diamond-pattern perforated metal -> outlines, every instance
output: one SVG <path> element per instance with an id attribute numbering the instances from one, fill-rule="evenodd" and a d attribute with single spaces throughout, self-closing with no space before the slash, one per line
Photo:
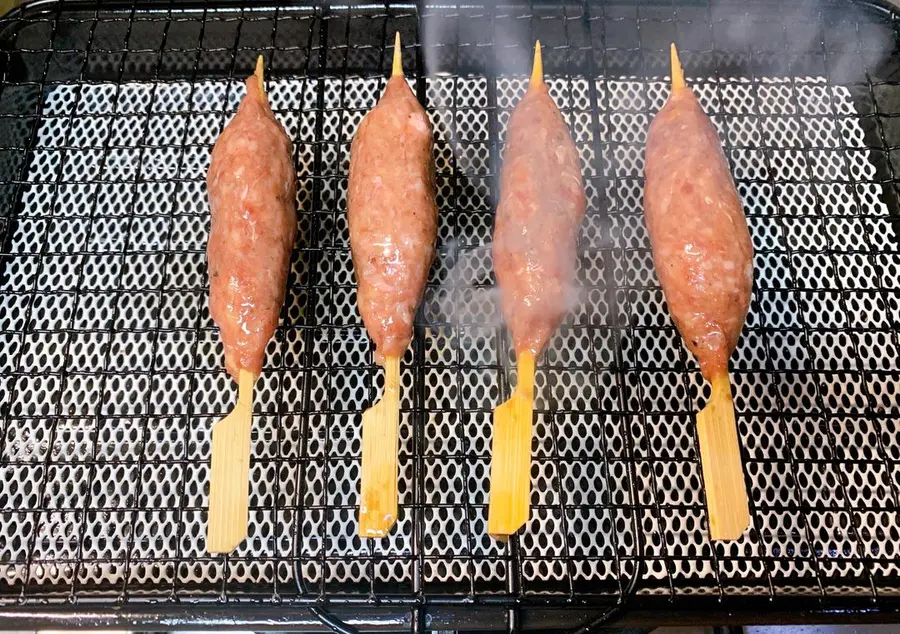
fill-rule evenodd
<path id="1" fill-rule="evenodd" d="M 0 591 L 4 601 L 161 598 L 439 597 L 500 595 L 558 603 L 616 597 L 642 560 L 641 592 L 662 594 L 887 595 L 898 590 L 900 454 L 897 323 L 900 318 L 900 253 L 892 144 L 900 103 L 891 75 L 894 18 L 846 5 L 816 6 L 790 19 L 824 37 L 799 44 L 783 35 L 783 17 L 764 4 L 737 7 L 560 6 L 551 10 L 412 10 L 168 12 L 38 14 L 6 20 L 12 50 L 0 92 L 3 166 L 0 271 Z M 667 97 L 666 46 L 678 40 L 692 86 L 718 129 L 743 198 L 756 252 L 756 288 L 731 374 L 753 521 L 744 539 L 714 546 L 709 542 L 693 414 L 703 405 L 706 389 L 668 316 L 653 268 L 641 211 L 646 126 Z M 272 107 L 294 143 L 298 182 L 298 234 L 285 308 L 255 395 L 249 537 L 230 558 L 210 557 L 204 547 L 211 425 L 231 409 L 236 396 L 208 310 L 205 250 L 209 221 L 204 181 L 211 145 L 235 109 L 257 50 L 266 54 Z M 349 143 L 359 121 L 380 95 L 394 29 L 403 31 L 407 74 L 435 124 L 440 249 L 403 369 L 399 523 L 387 539 L 364 543 L 356 535 L 361 411 L 377 397 L 382 381 L 357 310 L 345 210 Z M 496 182 L 509 115 L 524 90 L 531 37 L 543 39 L 549 85 L 581 152 L 589 206 L 578 248 L 578 284 L 570 313 L 537 370 L 531 521 L 509 545 L 486 535 L 491 411 L 514 386 L 513 357 L 497 305 L 490 250 Z"/>

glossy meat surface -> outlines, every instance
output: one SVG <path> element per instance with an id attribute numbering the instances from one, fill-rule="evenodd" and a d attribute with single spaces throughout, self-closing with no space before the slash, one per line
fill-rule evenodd
<path id="1" fill-rule="evenodd" d="M 390 79 L 378 104 L 363 118 L 352 144 L 348 191 L 348 217 L 352 258 L 358 286 L 358 307 L 369 335 L 375 343 L 375 361 L 381 365 L 386 357 L 402 357 L 412 339 L 414 315 L 423 295 L 429 270 L 434 257 L 437 226 L 431 125 L 424 110 L 401 75 Z"/>
<path id="2" fill-rule="evenodd" d="M 536 355 L 541 353 L 572 304 L 576 254 L 576 239 L 585 211 L 586 203 L 578 153 L 564 120 L 548 92 L 546 83 L 531 87 L 516 107 L 509 121 L 507 146 L 501 174 L 500 197 L 495 222 L 493 252 L 494 266 L 501 297 L 504 318 L 510 331 L 516 352 L 531 351 Z"/>
<path id="3" fill-rule="evenodd" d="M 247 94 L 233 119 L 225 128 L 214 146 L 207 181 L 211 212 L 211 227 L 207 250 L 210 282 L 210 312 L 219 328 L 224 347 L 226 368 L 236 381 L 242 368 L 260 375 L 267 342 L 274 333 L 284 300 L 291 253 L 296 233 L 295 178 L 290 141 L 273 114 L 255 76 L 247 79 Z"/>
<path id="4" fill-rule="evenodd" d="M 736 346 L 748 310 L 753 279 L 752 246 L 745 216 L 715 129 L 690 88 L 678 88 L 654 119 L 648 132 L 644 208 L 656 269 L 672 316 L 688 347 L 698 360 L 703 374 L 708 380 L 727 371 L 728 358 Z"/>

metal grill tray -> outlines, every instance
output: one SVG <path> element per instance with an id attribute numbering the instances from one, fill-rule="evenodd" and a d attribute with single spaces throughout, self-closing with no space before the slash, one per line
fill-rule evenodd
<path id="1" fill-rule="evenodd" d="M 2 23 L 0 106 L 0 618 L 6 623 L 169 624 L 315 627 L 309 606 L 351 610 L 361 627 L 557 627 L 576 625 L 612 605 L 674 610 L 666 618 L 728 610 L 754 620 L 786 617 L 771 611 L 855 607 L 891 619 L 900 593 L 898 506 L 900 463 L 898 322 L 900 318 L 900 243 L 897 239 L 898 18 L 889 8 L 844 2 L 782 5 L 762 2 L 338 7 L 168 4 L 106 5 L 42 2 L 11 14 Z M 750 533 L 734 543 L 709 543 L 693 416 L 706 397 L 700 376 L 669 318 L 652 266 L 642 215 L 643 146 L 647 125 L 667 97 L 667 46 L 677 40 L 691 83 L 720 132 L 746 208 L 756 254 L 756 288 L 732 372 L 752 519 Z M 231 557 L 209 557 L 204 547 L 211 425 L 232 408 L 236 392 L 222 368 L 222 350 L 207 309 L 205 176 L 211 145 L 235 109 L 258 52 L 266 56 L 271 104 L 294 142 L 299 185 L 299 231 L 282 322 L 270 346 L 257 395 L 251 471 L 250 537 Z M 541 38 L 551 91 L 570 126 L 583 160 L 589 206 L 579 246 L 579 298 L 538 367 L 531 516 L 523 533 L 502 545 L 485 534 L 491 408 L 508 396 L 513 355 L 497 309 L 489 246 L 506 122 L 523 91 L 533 38 Z M 396 29 L 402 31 L 407 77 L 435 123 L 440 251 L 404 364 L 399 523 L 387 539 L 365 542 L 356 537 L 361 411 L 377 397 L 380 379 L 357 310 L 344 211 L 349 142 L 358 122 L 382 91 Z"/>

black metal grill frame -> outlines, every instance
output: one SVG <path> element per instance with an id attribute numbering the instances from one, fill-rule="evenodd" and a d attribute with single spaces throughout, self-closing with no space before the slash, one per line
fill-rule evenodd
<path id="1" fill-rule="evenodd" d="M 34 2 L 0 20 L 0 297 L 8 319 L 2 323 L 0 417 L 4 430 L 0 466 L 35 473 L 38 490 L 0 489 L 0 549 L 14 539 L 3 527 L 28 525 L 27 558 L 0 563 L 20 572 L 0 577 L 0 618 L 19 625 L 175 625 L 315 629 L 319 622 L 354 621 L 360 629 L 538 629 L 577 627 L 631 610 L 636 622 L 793 619 L 805 609 L 810 619 L 897 619 L 897 558 L 883 546 L 900 543 L 897 526 L 866 527 L 866 514 L 885 512 L 898 506 L 900 449 L 895 452 L 897 366 L 868 365 L 863 336 L 874 336 L 887 355 L 899 349 L 896 236 L 874 234 L 871 223 L 895 230 L 898 16 L 887 4 L 838 2 L 803 5 L 820 35 L 797 47 L 794 24 L 775 3 L 532 3 L 491 6 L 355 5 L 278 6 L 248 3 L 138 3 Z M 610 556 L 590 556 L 609 576 L 575 574 L 584 559 L 565 529 L 559 554 L 536 555 L 520 536 L 493 555 L 480 552 L 476 533 L 483 500 L 468 496 L 477 453 L 461 418 L 465 412 L 487 415 L 490 405 L 470 408 L 455 394 L 459 449 L 430 452 L 428 373 L 435 367 L 455 375 L 459 392 L 474 389 L 463 376 L 477 372 L 496 372 L 485 402 L 499 403 L 510 393 L 506 369 L 511 358 L 503 330 L 491 337 L 489 361 L 466 360 L 459 334 L 451 339 L 455 362 L 433 361 L 432 333 L 453 329 L 434 307 L 434 294 L 448 283 L 439 264 L 405 363 L 409 437 L 401 461 L 411 488 L 403 506 L 408 524 L 397 525 L 405 537 L 396 551 L 393 544 L 367 542 L 362 557 L 303 551 L 304 528 L 311 521 L 323 545 L 334 538 L 323 515 L 352 513 L 352 504 L 308 503 L 306 472 L 320 466 L 329 492 L 336 482 L 329 470 L 344 468 L 329 458 L 340 441 L 327 431 L 319 454 L 310 446 L 320 418 L 327 422 L 352 413 L 338 403 L 316 404 L 319 374 L 327 397 L 338 374 L 362 372 L 366 401 L 375 397 L 380 377 L 353 356 L 342 358 L 331 346 L 349 322 L 331 312 L 349 302 L 338 261 L 347 253 L 340 236 L 341 150 L 349 121 L 367 108 L 346 108 L 349 80 L 383 78 L 390 64 L 391 33 L 399 28 L 404 40 L 404 63 L 419 98 L 432 111 L 487 112 L 487 138 L 450 137 L 437 150 L 442 187 L 441 261 L 459 261 L 465 225 L 487 221 L 502 153 L 502 125 L 516 90 L 499 79 L 527 73 L 527 48 L 536 36 L 546 44 L 545 67 L 551 77 L 565 77 L 563 111 L 584 114 L 594 169 L 587 179 L 596 231 L 613 237 L 580 258 L 581 275 L 601 262 L 601 276 L 588 297 L 609 313 L 599 321 L 570 321 L 589 335 L 592 359 L 585 372 L 598 394 L 584 408 L 558 396 L 573 365 L 552 351 L 542 365 L 549 427 L 534 445 L 555 475 L 540 481 L 557 493 L 533 512 L 575 523 L 573 512 L 600 512 L 610 523 L 600 537 L 614 543 Z M 184 426 L 179 458 L 158 458 L 151 424 L 158 418 L 148 387 L 145 410 L 83 413 L 59 387 L 80 373 L 26 359 L 25 338 L 67 337 L 62 359 L 74 355 L 76 333 L 108 333 L 110 341 L 99 357 L 98 393 L 129 395 L 111 339 L 117 334 L 163 333 L 163 304 L 149 309 L 153 323 L 135 326 L 122 320 L 131 274 L 124 263 L 107 297 L 113 307 L 103 322 L 101 310 L 85 312 L 96 323 L 75 329 L 82 297 L 92 289 L 46 286 L 41 275 L 85 277 L 84 262 L 75 271 L 57 270 L 52 223 L 68 216 L 66 185 L 103 184 L 107 160 L 122 148 L 105 137 L 97 175 L 83 180 L 58 168 L 35 252 L 21 252 L 17 242 L 30 221 L 25 197 L 32 179 L 48 96 L 60 86 L 79 90 L 124 83 L 160 90 L 186 80 L 192 92 L 204 80 L 237 81 L 249 73 L 257 52 L 266 56 L 269 81 L 287 78 L 306 81 L 299 110 L 311 114 L 311 139 L 294 129 L 301 186 L 300 226 L 285 322 L 269 352 L 280 379 L 260 391 L 274 403 L 275 453 L 263 465 L 262 479 L 273 481 L 275 503 L 253 508 L 270 519 L 262 545 L 224 559 L 192 554 L 203 510 L 190 490 L 203 476 L 209 424 L 233 399 L 222 373 L 210 383 L 202 367 L 186 371 L 185 394 L 214 389 L 220 400 L 212 404 L 189 398 L 172 415 L 204 419 L 200 429 Z M 828 86 L 845 86 L 857 111 L 841 115 L 832 109 L 820 121 L 857 120 L 866 140 L 861 148 L 842 144 L 835 152 L 864 153 L 888 216 L 870 212 L 859 181 L 848 171 L 838 176 L 811 173 L 796 179 L 772 177 L 785 159 L 778 144 L 734 144 L 727 131 L 736 118 L 724 105 L 716 112 L 752 220 L 778 227 L 784 246 L 756 250 L 788 263 L 789 286 L 757 285 L 754 311 L 764 314 L 778 309 L 780 292 L 813 302 L 830 290 L 804 283 L 795 261 L 808 255 L 827 263 L 811 272 L 838 278 L 843 259 L 858 256 L 878 269 L 875 287 L 861 292 L 841 286 L 833 293 L 845 316 L 866 307 L 880 306 L 888 322 L 867 328 L 821 327 L 807 323 L 783 329 L 751 320 L 748 331 L 762 340 L 761 366 L 735 361 L 734 382 L 763 373 L 780 387 L 738 398 L 745 461 L 760 469 L 785 469 L 798 497 L 790 502 L 768 496 L 750 474 L 755 524 L 739 547 L 670 544 L 664 518 L 702 520 L 702 497 L 681 504 L 659 501 L 663 490 L 679 480 L 656 469 L 690 465 L 701 481 L 683 484 L 699 492 L 702 478 L 689 445 L 678 459 L 668 460 L 653 417 L 688 422 L 704 395 L 694 364 L 675 343 L 675 357 L 640 356 L 642 338 L 674 337 L 671 325 L 644 325 L 635 307 L 654 293 L 627 258 L 642 251 L 626 233 L 610 188 L 634 181 L 605 171 L 618 152 L 641 152 L 634 139 L 616 139 L 622 116 L 653 116 L 655 84 L 667 74 L 666 44 L 676 38 L 690 78 L 706 77 L 721 103 L 723 78 L 825 76 Z M 157 144 L 150 138 L 153 112 L 102 115 L 110 130 L 141 125 L 135 179 L 124 181 L 129 190 L 123 242 L 101 252 L 162 264 L 161 278 L 140 287 L 159 293 L 197 250 L 172 245 L 181 196 L 197 198 L 197 177 L 145 177 Z M 785 237 L 795 227 L 787 209 L 757 217 L 757 195 L 767 187 L 848 184 L 856 212 L 835 215 L 861 222 L 863 247 L 795 249 Z M 143 183 L 169 185 L 173 207 L 163 248 L 131 245 Z M 464 519 L 467 542 L 444 557 L 466 568 L 461 581 L 434 582 L 434 537 L 425 526 L 435 508 Z M 152 516 L 175 521 L 174 552 L 154 556 L 152 536 L 137 533 L 135 519 L 165 485 L 139 476 L 173 472 L 179 479 Z M 610 420 L 593 452 L 562 457 L 555 439 L 565 417 L 583 411 Z M 85 556 L 92 512 L 128 523 L 130 534 L 117 557 Z M 822 381 L 811 395 L 785 387 L 796 372 L 777 362 L 777 337 L 803 336 L 807 352 L 801 367 Z M 564 473 L 574 462 L 602 464 L 605 486 L 593 502 L 566 502 Z M 484 105 L 435 103 L 432 77 L 484 77 Z M 455 502 L 429 502 L 428 466 L 431 462 L 458 461 L 465 493 Z M 786 525 L 797 553 L 766 551 L 782 524 L 766 527 L 757 511 L 802 517 L 801 526 Z M 836 348 L 848 348 L 852 365 L 821 366 L 813 358 L 809 336 L 833 336 Z M 110 474 L 138 474 L 129 495 L 95 510 L 96 491 Z M 20 459 L 6 451 L 18 441 L 17 429 L 47 429 L 46 451 Z M 801 481 L 808 466 L 834 474 L 823 482 L 841 493 L 825 500 L 806 500 Z M 635 83 L 639 106 L 612 106 L 608 85 L 595 80 L 615 78 Z M 179 137 L 161 142 L 180 167 L 209 143 L 187 144 L 189 120 Z M 819 548 L 817 513 L 846 533 L 849 550 Z M 34 323 L 39 306 L 72 296 L 63 327 Z M 90 421 L 84 438 L 86 460 L 67 463 L 65 454 L 78 440 L 62 422 L 76 418 Z M 679 406 L 659 411 L 648 394 L 670 371 Z M 835 412 L 853 413 L 875 437 L 853 435 L 848 441 L 833 427 Z M 766 435 L 790 443 L 797 436 L 822 453 L 797 457 L 802 447 L 747 446 L 746 439 Z M 87 582 L 82 573 L 93 565 L 122 565 L 121 582 Z M 104 200 L 82 199 L 91 208 L 84 245 L 65 253 L 87 259 L 97 254 L 87 241 Z M 328 582 L 324 570 L 361 561 L 362 581 Z M 423 48 L 422 26 L 439 19 L 456 24 L 451 33 Z M 77 529 L 66 557 L 66 538 L 42 530 L 69 512 Z M 100 460 L 105 444 L 133 440 L 136 458 Z M 84 149 L 69 144 L 75 112 L 64 116 L 60 161 Z M 196 339 L 207 332 L 205 306 L 188 306 Z M 164 392 L 156 362 L 131 374 Z M 742 157 L 756 153 L 768 176 L 741 173 Z M 803 218 L 825 232 L 825 200 Z M 207 113 L 223 124 L 234 104 L 226 92 L 222 104 Z M 826 391 L 862 376 L 862 395 Z M 474 567 L 482 562 L 497 564 L 500 576 L 481 581 Z M 812 162 L 821 148 L 805 141 L 792 156 Z M 791 80 L 787 98 L 801 127 L 798 84 Z M 578 98 L 571 78 L 586 77 L 586 106 L 572 105 Z M 850 479 L 873 468 L 888 477 L 867 485 Z M 135 418 L 138 437 L 114 435 L 126 418 Z M 732 24 L 753 23 L 754 41 L 728 31 Z M 469 148 L 488 156 L 486 168 L 473 172 Z M 865 493 L 881 489 L 888 510 L 864 501 Z M 35 576 L 37 567 L 58 566 L 56 583 Z M 218 572 L 209 577 L 179 572 L 197 564 Z M 397 564 L 401 581 L 385 580 L 381 566 Z M 47 392 L 23 403 L 21 394 L 35 383 Z M 809 574 L 781 575 L 781 567 L 798 562 Z M 291 425 L 298 424 L 297 448 L 284 449 Z M 891 46 L 883 50 L 868 38 L 888 34 Z M 59 512 L 53 495 L 79 502 Z M 610 358 L 597 348 L 598 333 L 608 338 Z M 788 410 L 816 401 L 809 417 Z M 72 479 L 75 492 L 57 487 L 57 479 Z M 474 288 L 490 287 L 490 278 L 478 278 Z M 31 288 L 11 289 L 24 276 Z M 153 338 L 153 355 L 166 345 Z M 772 413 L 774 423 L 753 422 Z"/>

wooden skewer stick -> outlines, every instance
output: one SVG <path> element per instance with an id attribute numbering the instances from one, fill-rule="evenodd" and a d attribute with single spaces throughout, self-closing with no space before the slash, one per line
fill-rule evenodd
<path id="1" fill-rule="evenodd" d="M 264 83 L 264 59 L 262 55 L 258 55 L 257 61 L 254 74 L 257 79 L 261 95 L 265 97 L 266 93 Z"/>
<path id="2" fill-rule="evenodd" d="M 535 359 L 531 351 L 517 352 L 518 382 L 512 397 L 494 410 L 491 472 L 488 523 L 488 532 L 493 538 L 503 540 L 518 530 L 528 520 L 530 504 L 530 478 Z M 543 86 L 543 68 L 540 42 L 536 41 L 529 90 Z"/>
<path id="3" fill-rule="evenodd" d="M 672 77 L 672 91 L 686 88 L 683 70 L 680 62 L 675 44 L 671 42 L 670 49 L 671 75 Z"/>
<path id="4" fill-rule="evenodd" d="M 741 457 L 729 378 L 728 373 L 713 378 L 711 399 L 705 408 L 697 414 L 697 426 L 708 511 L 710 538 L 714 540 L 732 540 L 740 538 L 749 523 L 749 513 L 748 498 L 744 481 Z"/>
<path id="5" fill-rule="evenodd" d="M 529 87 L 540 87 L 543 83 L 543 75 L 542 54 L 540 41 L 538 40 L 535 44 L 532 73 L 530 78 Z"/>
<path id="6" fill-rule="evenodd" d="M 730 382 L 726 371 L 712 379 L 712 395 L 708 404 L 697 416 L 697 428 L 708 509 L 710 538 L 714 540 L 729 540 L 738 539 L 749 524 L 749 505 L 743 474 Z M 673 91 L 687 89 L 682 69 L 674 42 L 670 48 L 672 87 Z"/>
<path id="7" fill-rule="evenodd" d="M 207 550 L 211 553 L 228 553 L 235 549 L 247 535 L 249 492 L 248 488 L 252 415 L 253 391 L 257 376 L 247 370 L 241 369 L 239 376 L 239 391 L 237 404 L 230 414 L 215 425 L 212 431 L 212 455 L 209 512 L 207 531 Z"/>
<path id="8" fill-rule="evenodd" d="M 511 398 L 494 410 L 494 437 L 491 449 L 491 490 L 488 508 L 488 534 L 495 539 L 505 539 L 517 531 L 527 522 L 531 492 L 531 421 L 534 410 L 534 353 L 529 350 L 517 353 L 519 380 Z M 539 39 L 534 45 L 534 57 L 528 89 L 539 88 L 544 85 L 544 65 L 541 56 L 541 43 Z"/>
<path id="9" fill-rule="evenodd" d="M 492 453 L 488 525 L 488 533 L 496 539 L 504 539 L 518 530 L 529 519 L 531 450 L 534 385 L 535 359 L 533 352 L 526 351 L 519 354 L 517 359 L 518 381 L 516 389 L 512 397 L 494 410 Z"/>
<path id="10" fill-rule="evenodd" d="M 214 425 L 212 433 L 212 450 L 209 513 L 207 531 L 207 550 L 211 553 L 228 553 L 234 550 L 247 535 L 249 496 L 248 486 L 252 416 L 253 391 L 257 376 L 242 368 L 239 374 L 239 386 L 238 403 L 229 415 Z M 254 75 L 257 80 L 262 98 L 266 98 L 264 83 L 264 59 L 261 54 L 257 59 Z"/>
<path id="11" fill-rule="evenodd" d="M 387 535 L 396 522 L 398 513 L 398 495 L 397 491 L 399 435 L 400 357 L 387 357 L 384 364 L 385 376 L 385 388 L 382 400 L 363 413 L 362 424 L 361 491 L 359 513 L 359 537 L 378 538 Z M 395 35 L 392 65 L 392 77 L 403 77 L 401 44 L 399 30 Z"/>
<path id="12" fill-rule="evenodd" d="M 399 30 L 395 34 L 394 47 L 392 65 L 392 73 L 391 77 L 403 76 L 402 57 L 401 40 Z"/>
<path id="13" fill-rule="evenodd" d="M 400 364 L 399 357 L 388 357 L 385 361 L 385 389 L 381 401 L 363 413 L 362 422 L 361 496 L 359 514 L 359 536 L 371 538 L 383 537 L 391 530 L 397 520 L 398 510 L 398 495 L 397 491 L 399 436 Z"/>

